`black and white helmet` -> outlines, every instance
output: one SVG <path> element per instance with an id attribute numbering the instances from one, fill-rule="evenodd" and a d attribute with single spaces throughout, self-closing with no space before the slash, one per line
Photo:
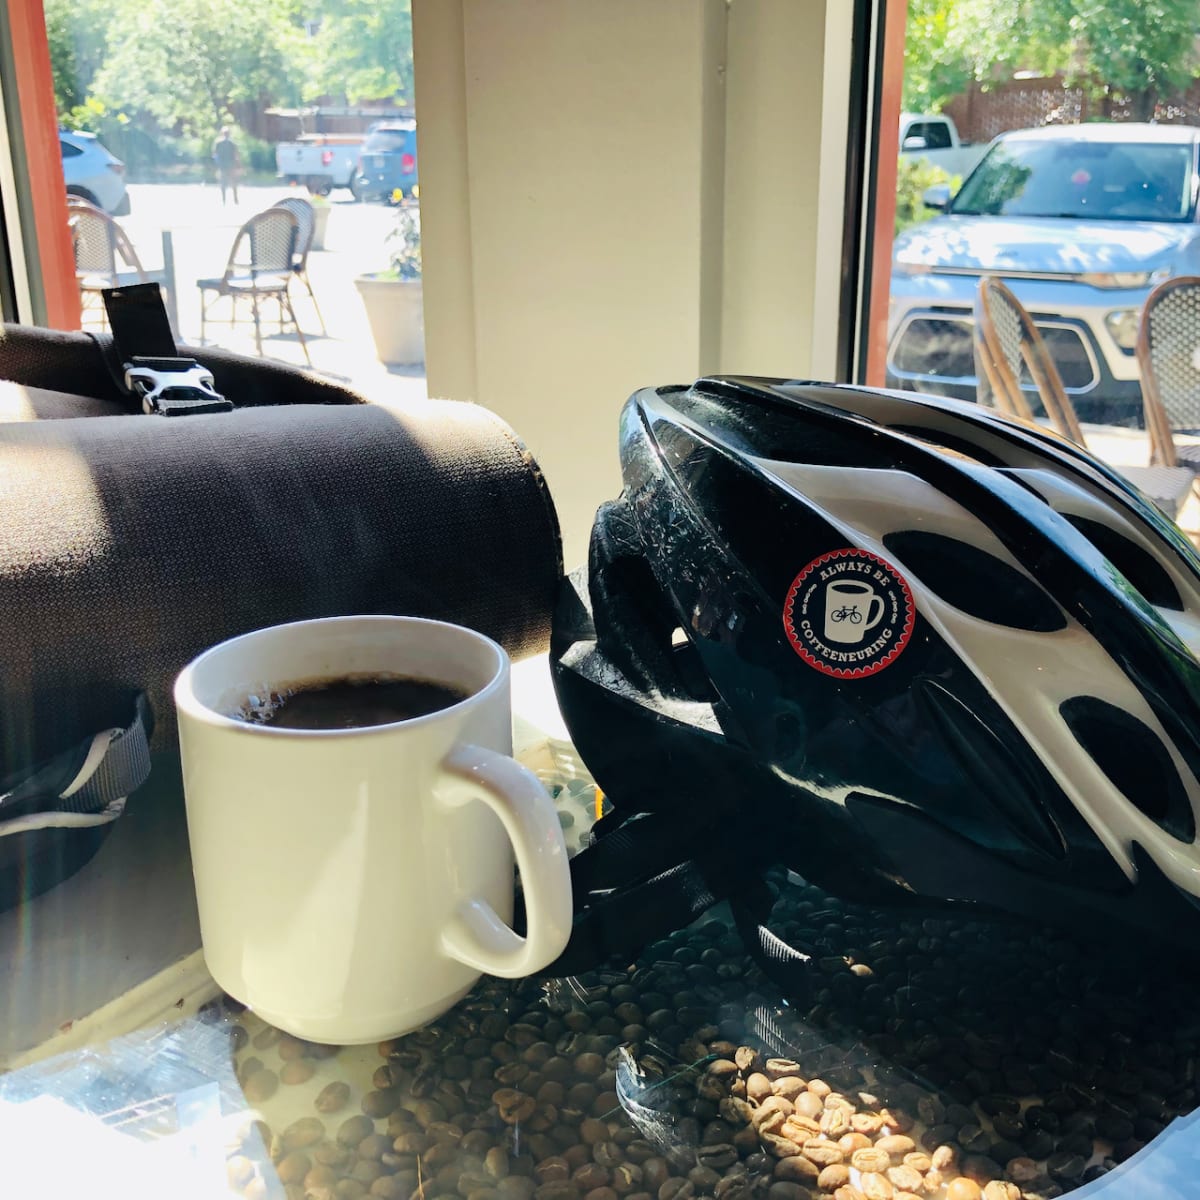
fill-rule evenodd
<path id="1" fill-rule="evenodd" d="M 866 900 L 892 895 L 987 904 L 1049 919 L 1120 924 L 1173 939 L 1200 938 L 1200 850 L 1195 842 L 1200 790 L 1200 559 L 1180 531 L 1108 466 L 1054 435 L 971 404 L 908 393 L 754 378 L 708 378 L 690 386 L 639 390 L 624 407 L 620 436 L 624 492 L 597 514 L 586 575 L 573 577 L 559 604 L 552 651 L 559 700 L 576 745 L 615 809 L 592 849 L 600 853 L 610 831 L 637 845 L 635 816 L 668 814 L 674 829 L 692 829 L 692 910 L 741 886 L 715 863 L 728 860 L 731 839 L 837 893 Z M 578 906 L 629 890 L 631 911 L 646 912 L 644 886 L 663 862 L 657 858 L 641 878 L 581 865 Z M 723 854 L 705 859 L 704 840 Z"/>

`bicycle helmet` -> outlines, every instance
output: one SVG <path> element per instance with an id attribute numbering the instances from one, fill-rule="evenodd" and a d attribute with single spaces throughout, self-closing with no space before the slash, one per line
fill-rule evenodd
<path id="1" fill-rule="evenodd" d="M 621 497 L 598 510 L 586 569 L 566 581 L 555 619 L 551 656 L 559 702 L 576 747 L 614 808 L 576 869 L 577 909 L 627 896 L 621 919 L 633 940 L 664 907 L 663 841 L 676 836 L 688 858 L 686 915 L 742 888 L 766 863 L 779 863 L 846 899 L 910 898 L 980 904 L 1110 932 L 1114 923 L 1172 941 L 1200 935 L 1200 851 L 1195 843 L 1200 769 L 1200 559 L 1178 529 L 1108 466 L 1058 436 L 974 404 L 910 393 L 770 379 L 719 377 L 636 392 L 620 417 Z M 619 947 L 612 923 L 587 931 L 597 954 Z M 657 851 L 638 856 L 641 827 L 659 839 Z"/>

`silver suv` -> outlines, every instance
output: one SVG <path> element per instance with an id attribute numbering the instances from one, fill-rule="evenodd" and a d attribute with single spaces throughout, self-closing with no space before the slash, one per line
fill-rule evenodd
<path id="1" fill-rule="evenodd" d="M 1200 273 L 1200 227 L 1197 223 L 1197 150 L 1200 128 L 1106 123 L 1019 131 L 1000 135 L 951 201 L 945 187 L 926 192 L 925 202 L 945 213 L 904 233 L 895 241 L 889 312 L 888 385 L 974 399 L 976 383 L 972 347 L 972 303 L 981 274 L 1001 276 L 1033 316 L 1048 345 L 1082 421 L 1138 423 L 1141 416 L 1141 396 L 1135 348 L 1141 305 L 1152 286 L 1173 275 Z"/>
<path id="2" fill-rule="evenodd" d="M 59 138 L 67 194 L 78 196 L 117 216 L 127 215 L 130 211 L 130 201 L 126 187 L 124 164 L 107 150 L 92 133 L 59 130 Z"/>

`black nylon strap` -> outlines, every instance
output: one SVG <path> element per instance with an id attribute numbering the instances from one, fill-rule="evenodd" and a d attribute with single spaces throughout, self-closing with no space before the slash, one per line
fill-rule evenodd
<path id="1" fill-rule="evenodd" d="M 812 956 L 788 944 L 771 931 L 768 926 L 773 899 L 764 879 L 760 875 L 737 895 L 730 898 L 730 906 L 737 930 L 746 949 L 766 976 L 789 998 L 805 998 L 810 994 L 812 983 Z"/>
<path id="2" fill-rule="evenodd" d="M 19 780 L 9 780 L 7 790 L 0 794 L 0 820 L 19 814 L 55 812 L 90 814 L 101 812 L 112 803 L 127 796 L 145 781 L 150 772 L 149 735 L 154 724 L 144 694 L 138 694 L 127 721 L 112 737 L 101 759 L 86 781 L 67 797 L 61 795 L 78 776 L 92 750 L 95 738 L 87 738 L 48 761 L 35 766 Z"/>

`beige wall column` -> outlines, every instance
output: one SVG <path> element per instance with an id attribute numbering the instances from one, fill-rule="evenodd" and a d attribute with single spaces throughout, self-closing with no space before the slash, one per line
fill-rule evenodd
<path id="1" fill-rule="evenodd" d="M 847 0 L 734 0 L 729 11 L 726 140 L 726 214 L 721 367 L 722 371 L 785 376 L 829 376 L 833 373 L 841 245 L 852 4 Z"/>
<path id="2" fill-rule="evenodd" d="M 563 523 L 568 568 L 583 561 L 594 508 L 619 490 L 615 418 L 628 395 L 639 386 L 683 382 L 716 369 L 803 375 L 811 358 L 818 238 L 831 236 L 819 219 L 818 168 L 822 168 L 825 10 L 846 0 L 642 0 L 413 0 L 425 275 L 427 363 L 430 394 L 476 400 L 501 414 L 522 435 L 543 467 Z"/>

